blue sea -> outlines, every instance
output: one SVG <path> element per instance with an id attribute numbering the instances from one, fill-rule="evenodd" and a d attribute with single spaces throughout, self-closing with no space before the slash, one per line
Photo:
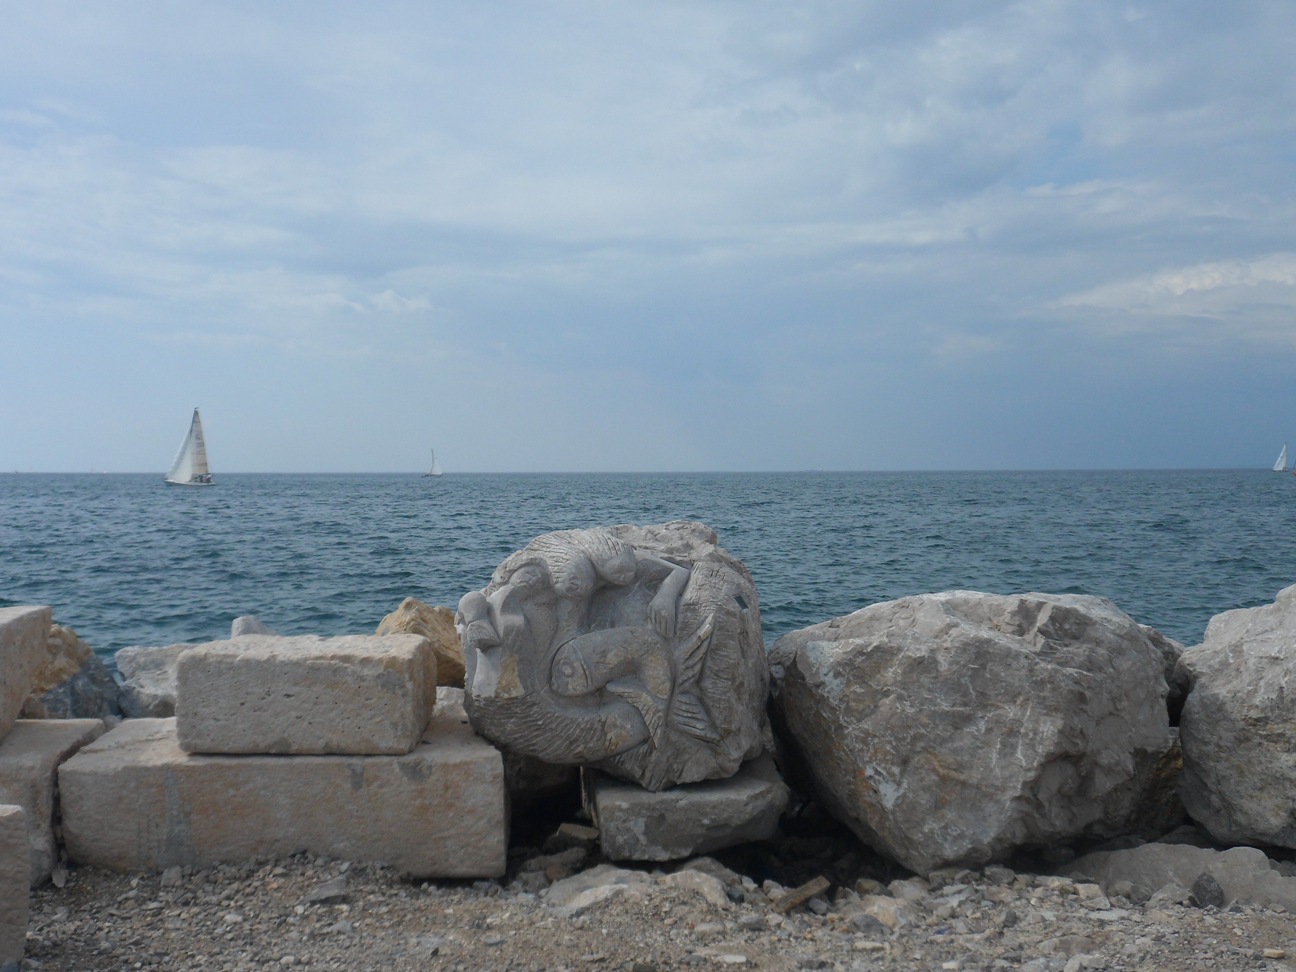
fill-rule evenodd
<path id="1" fill-rule="evenodd" d="M 990 592 L 1084 593 L 1106 596 L 1135 618 L 1188 645 L 1198 644 L 1208 620 L 1217 612 L 1266 603 L 1296 575 L 1296 477 L 1251 470 L 895 473 L 567 474 L 328 475 L 222 474 L 212 489 L 164 486 L 159 475 L 0 474 L 0 606 L 46 604 L 106 659 L 128 645 L 159 645 L 227 638 L 232 618 L 250 613 L 281 634 L 368 632 L 406 596 L 453 608 L 462 594 L 485 586 L 496 564 L 541 532 L 599 525 L 696 519 L 716 529 L 721 544 L 749 567 L 756 581 L 766 639 L 902 595 L 962 588 Z"/>

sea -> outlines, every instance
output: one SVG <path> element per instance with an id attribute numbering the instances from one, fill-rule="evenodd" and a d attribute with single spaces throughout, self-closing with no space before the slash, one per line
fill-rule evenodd
<path id="1" fill-rule="evenodd" d="M 251 614 L 281 635 L 368 633 L 407 596 L 453 608 L 463 594 L 484 587 L 498 562 L 542 532 L 622 523 L 653 524 L 678 519 L 699 520 L 717 531 L 720 545 L 746 564 L 755 579 L 766 642 L 787 632 L 905 595 L 960 589 L 999 593 L 1033 592 L 1096 594 L 1188 647 L 1200 643 L 1208 620 L 1218 612 L 1270 603 L 1296 574 L 1296 477 L 1264 470 L 1149 471 L 859 472 L 568 474 L 227 474 L 211 488 L 168 487 L 157 474 L 0 474 L 0 607 L 45 604 L 108 662 L 119 648 L 227 638 L 233 618 Z"/>

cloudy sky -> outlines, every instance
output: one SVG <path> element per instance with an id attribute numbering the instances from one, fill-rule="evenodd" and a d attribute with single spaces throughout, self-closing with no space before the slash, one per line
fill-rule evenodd
<path id="1" fill-rule="evenodd" d="M 800 2 L 249 2 L 0 2 L 0 470 L 162 472 L 200 405 L 214 471 L 421 471 L 433 445 L 447 471 L 947 469 L 1266 466 L 1296 433 L 1296 8 L 1289 0 Z"/>

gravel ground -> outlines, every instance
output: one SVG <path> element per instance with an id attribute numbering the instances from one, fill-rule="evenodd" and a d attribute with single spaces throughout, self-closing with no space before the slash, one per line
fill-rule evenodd
<path id="1" fill-rule="evenodd" d="M 128 876 L 74 867 L 63 885 L 34 891 L 25 969 L 46 972 L 115 972 L 119 970 L 376 970 L 619 970 L 645 972 L 692 968 L 745 968 L 765 970 L 1026 970 L 1030 972 L 1078 972 L 1082 970 L 1296 970 L 1296 918 L 1276 908 L 1195 908 L 1159 897 L 1139 904 L 1026 866 L 940 872 L 923 879 L 895 870 L 840 835 L 794 836 L 671 867 L 627 867 L 603 862 L 587 836 L 569 827 L 536 846 L 514 848 L 508 876 L 500 882 L 409 881 L 385 867 L 308 857 Z M 806 887 L 800 904 L 785 896 L 797 887 Z"/>

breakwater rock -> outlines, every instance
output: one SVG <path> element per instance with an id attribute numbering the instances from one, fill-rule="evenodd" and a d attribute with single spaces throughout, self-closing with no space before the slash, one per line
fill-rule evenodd
<path id="1" fill-rule="evenodd" d="M 1119 834 L 1128 828 L 1160 758 L 1171 746 L 1164 656 L 1142 627 L 1105 599 L 1074 595 L 996 595 L 959 591 L 889 601 L 782 637 L 771 647 L 774 719 L 820 800 L 868 845 L 919 873 L 950 865 L 978 866 L 1007 856 L 1015 850 Z"/>

